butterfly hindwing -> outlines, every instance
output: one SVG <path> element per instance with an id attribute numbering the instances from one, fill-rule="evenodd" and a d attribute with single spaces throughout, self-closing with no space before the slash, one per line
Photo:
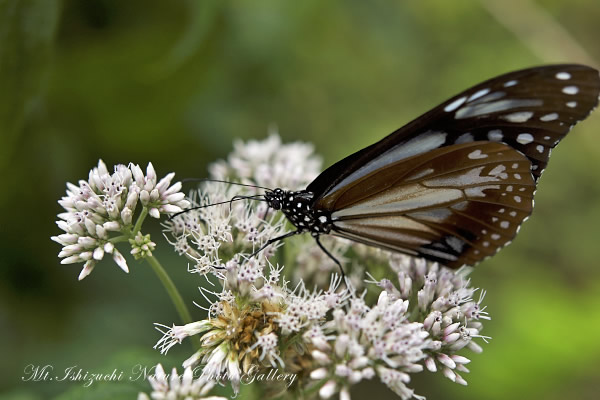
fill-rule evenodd
<path id="1" fill-rule="evenodd" d="M 361 178 L 347 185 L 344 191 L 339 191 L 328 197 L 334 228 L 333 234 L 367 244 L 433 260 L 455 268 L 465 264 L 472 265 L 491 255 L 510 242 L 517 232 L 521 223 L 531 214 L 535 183 L 530 170 L 530 162 L 526 157 L 507 145 L 493 142 L 472 142 L 438 148 L 419 155 L 408 157 L 373 170 Z"/>
<path id="2" fill-rule="evenodd" d="M 491 79 L 473 87 L 452 98 L 376 143 L 344 159 L 330 167 L 312 182 L 307 189 L 315 194 L 314 203 L 317 208 L 327 208 L 327 197 L 367 173 L 395 160 L 425 153 L 434 149 L 455 144 L 483 141 L 503 142 L 527 156 L 531 164 L 531 171 L 536 181 L 546 166 L 552 149 L 577 122 L 585 118 L 598 103 L 600 88 L 600 77 L 595 69 L 580 65 L 567 64 L 532 68 L 510 73 Z"/>

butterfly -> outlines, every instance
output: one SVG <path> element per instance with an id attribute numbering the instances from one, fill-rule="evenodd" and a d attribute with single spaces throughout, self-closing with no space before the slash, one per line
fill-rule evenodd
<path id="1" fill-rule="evenodd" d="M 270 208 L 281 211 L 297 229 L 266 242 L 255 254 L 271 244 L 294 235 L 308 233 L 314 237 L 321 249 L 339 265 L 319 240 L 321 235 L 333 235 L 368 245 L 437 262 L 451 268 L 477 264 L 511 242 L 533 210 L 533 198 L 538 180 L 546 167 L 552 150 L 577 122 L 585 119 L 598 104 L 600 88 L 600 77 L 598 71 L 587 66 L 566 64 L 535 67 L 509 73 L 493 78 L 460 93 L 377 142 L 345 158 L 326 169 L 305 190 L 291 191 L 279 188 L 265 191 L 264 198 Z"/>

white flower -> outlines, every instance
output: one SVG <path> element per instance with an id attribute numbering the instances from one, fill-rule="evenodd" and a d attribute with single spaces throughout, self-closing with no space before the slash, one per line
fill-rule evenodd
<path id="1" fill-rule="evenodd" d="M 423 315 L 423 328 L 430 336 L 433 346 L 423 364 L 431 372 L 442 371 L 443 375 L 457 383 L 466 385 L 466 381 L 458 372 L 468 373 L 470 371 L 464 366 L 471 360 L 457 353 L 466 347 L 477 353 L 482 351 L 480 345 L 474 342 L 472 338 L 480 338 L 486 342 L 489 337 L 480 335 L 483 326 L 482 321 L 491 319 L 481 304 L 485 296 L 485 291 L 480 292 L 478 300 L 474 300 L 474 296 L 478 289 L 469 287 L 468 270 L 456 272 L 434 263 L 395 254 L 391 259 L 390 265 L 397 275 L 399 284 L 397 289 L 388 279 L 374 282 L 392 293 L 392 298 L 408 299 L 416 293 L 419 315 Z"/>
<path id="2" fill-rule="evenodd" d="M 270 239 L 286 232 L 285 217 L 279 213 L 267 212 L 265 205 L 247 200 L 243 202 L 227 202 L 237 195 L 249 195 L 248 189 L 220 183 L 208 182 L 189 198 L 194 207 L 220 203 L 224 204 L 191 210 L 163 223 L 170 242 L 178 253 L 184 255 L 197 266 L 192 271 L 204 274 L 211 273 L 228 273 L 228 286 L 235 287 L 241 283 L 248 291 L 256 277 L 257 268 L 262 269 L 266 258 L 273 256 L 275 249 L 281 242 L 268 247 L 254 257 L 249 257 Z"/>
<path id="3" fill-rule="evenodd" d="M 227 400 L 227 398 L 219 396 L 206 396 L 215 385 L 215 381 L 207 380 L 204 376 L 194 379 L 192 369 L 187 367 L 182 376 L 178 375 L 177 371 L 174 367 L 169 377 L 166 373 L 160 363 L 155 368 L 155 374 L 148 379 L 152 387 L 152 392 L 150 397 L 145 393 L 139 393 L 138 400 L 162 399 L 175 400 Z"/>
<path id="4" fill-rule="evenodd" d="M 246 183 L 273 188 L 284 188 L 292 190 L 304 189 L 321 171 L 322 163 L 321 158 L 313 154 L 314 149 L 312 145 L 298 142 L 289 144 L 282 144 L 279 135 L 273 130 L 267 139 L 262 141 L 249 141 L 245 143 L 237 140 L 234 144 L 234 150 L 229 156 L 227 162 L 221 161 L 210 166 L 211 178 L 223 180 L 240 179 L 242 183 Z"/>
<path id="5" fill-rule="evenodd" d="M 190 205 L 180 192 L 181 184 L 169 185 L 173 177 L 172 173 L 157 183 L 153 167 L 149 163 L 146 177 L 138 165 L 116 165 L 111 175 L 103 161 L 99 160 L 98 166 L 90 171 L 87 181 L 80 180 L 78 185 L 67 183 L 67 195 L 58 202 L 66 211 L 60 214 L 56 225 L 65 232 L 51 239 L 64 246 L 59 255 L 62 264 L 66 264 L 84 262 L 84 266 L 79 276 L 80 280 L 89 275 L 95 266 L 106 254 L 110 254 L 117 265 L 127 273 L 128 267 L 126 260 L 113 245 L 120 240 L 119 235 L 129 235 L 133 227 L 133 215 L 140 200 L 152 216 L 158 217 L 160 213 L 169 213 L 181 211 Z M 135 236 L 132 254 L 138 257 L 150 255 L 154 245 L 147 236 Z"/>
<path id="6" fill-rule="evenodd" d="M 316 362 L 317 369 L 310 374 L 311 378 L 320 380 L 327 376 L 331 378 L 319 391 L 321 398 L 328 398 L 338 391 L 342 391 L 339 396 L 349 398 L 349 386 L 378 375 L 381 380 L 404 399 L 409 399 L 404 395 L 410 391 L 404 384 L 410 381 L 409 373 L 419 372 L 423 369 L 418 363 L 426 357 L 426 352 L 431 346 L 428 333 L 421 328 L 423 324 L 407 321 L 408 302 L 401 299 L 391 300 L 384 290 L 380 295 L 378 302 L 374 307 L 368 307 L 360 297 L 354 297 L 347 310 L 337 309 L 333 312 L 333 320 L 325 323 L 323 328 L 329 333 L 328 338 L 320 331 L 314 329 L 305 335 L 305 339 L 311 342 L 317 350 L 313 350 L 311 354 Z M 402 377 L 402 382 L 393 387 L 388 384 L 390 373 L 396 378 Z M 334 386 L 331 382 L 338 382 Z"/>

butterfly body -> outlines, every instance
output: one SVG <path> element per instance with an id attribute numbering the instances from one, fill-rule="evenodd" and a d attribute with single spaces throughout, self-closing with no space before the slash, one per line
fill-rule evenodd
<path id="1" fill-rule="evenodd" d="M 533 198 L 538 180 L 548 163 L 551 151 L 578 121 L 584 120 L 597 105 L 600 92 L 600 77 L 597 70 L 582 65 L 567 64 L 536 67 L 501 75 L 464 91 L 375 143 L 341 160 L 324 171 L 304 190 L 295 192 L 278 189 L 267 191 L 264 197 L 270 207 L 281 210 L 298 230 L 271 240 L 267 244 L 296 234 L 309 232 L 326 253 L 318 239 L 321 234 L 330 234 L 373 246 L 435 261 L 452 268 L 476 264 L 510 243 L 533 210 Z"/>
<path id="2" fill-rule="evenodd" d="M 331 213 L 327 210 L 318 210 L 313 207 L 313 202 L 314 194 L 307 191 L 289 191 L 279 188 L 265 192 L 265 198 L 268 206 L 274 209 L 282 211 L 287 218 L 297 229 L 298 233 L 308 232 L 315 237 L 324 234 L 330 233 L 332 226 Z"/>

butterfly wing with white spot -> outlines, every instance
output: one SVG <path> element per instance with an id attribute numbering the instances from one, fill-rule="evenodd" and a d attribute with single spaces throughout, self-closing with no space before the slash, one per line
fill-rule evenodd
<path id="1" fill-rule="evenodd" d="M 424 154 L 408 157 L 375 170 L 347 185 L 343 191 L 338 191 L 330 200 L 334 230 L 333 234 L 370 245 L 438 261 L 452 268 L 474 264 L 491 255 L 510 242 L 517 232 L 521 223 L 531 214 L 535 183 L 530 170 L 530 162 L 525 156 L 504 144 L 492 142 L 472 142 L 434 149 Z"/>
<path id="2" fill-rule="evenodd" d="M 306 188 L 314 194 L 314 203 L 317 208 L 327 209 L 329 205 L 329 196 L 367 174 L 388 163 L 450 145 L 478 141 L 493 141 L 505 143 L 528 157 L 533 176 L 537 180 L 548 163 L 550 152 L 577 122 L 587 117 L 597 104 L 600 90 L 600 78 L 597 70 L 586 66 L 569 64 L 537 67 L 509 73 L 489 80 L 475 86 L 452 98 L 376 143 L 340 161 L 327 169 Z"/>

